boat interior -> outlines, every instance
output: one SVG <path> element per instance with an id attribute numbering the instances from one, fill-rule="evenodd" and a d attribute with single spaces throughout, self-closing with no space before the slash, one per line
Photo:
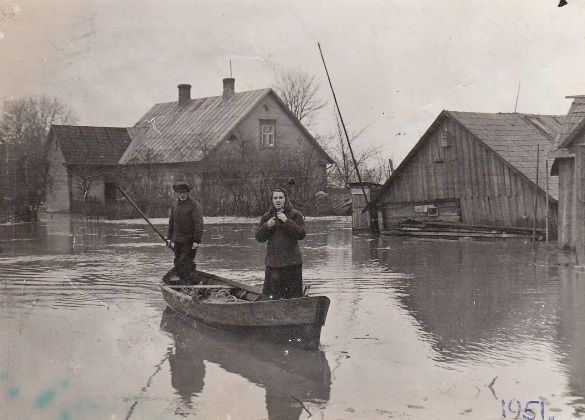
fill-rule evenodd
<path id="1" fill-rule="evenodd" d="M 171 270 L 163 277 L 163 281 L 166 286 L 183 294 L 191 297 L 197 301 L 205 301 L 211 303 L 255 302 L 261 300 L 261 291 L 252 286 L 240 286 L 236 283 L 211 274 L 195 270 L 193 272 L 191 281 L 187 282 L 182 282 L 174 270 Z"/>

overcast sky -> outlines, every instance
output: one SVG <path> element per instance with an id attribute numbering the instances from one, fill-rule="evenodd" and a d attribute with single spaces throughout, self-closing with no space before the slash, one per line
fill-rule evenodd
<path id="1" fill-rule="evenodd" d="M 177 83 L 192 83 L 192 97 L 220 95 L 223 77 L 228 77 L 231 58 L 237 91 L 271 87 L 276 70 L 298 68 L 313 74 L 321 84 L 323 98 L 332 102 L 316 43 L 321 42 L 345 121 L 354 132 L 367 127 L 361 143 L 380 147 L 382 155 L 400 161 L 443 109 L 484 112 L 513 112 L 519 80 L 521 85 L 517 111 L 526 113 L 565 114 L 571 104 L 566 95 L 585 94 L 585 0 L 568 0 L 569 5 L 558 9 L 556 0 L 448 0 L 320 1 L 116 0 L 0 0 L 0 99 L 7 100 L 38 94 L 57 96 L 70 105 L 80 117 L 80 125 L 131 126 L 155 103 L 177 100 Z M 312 128 L 313 133 L 332 130 L 332 111 L 329 107 Z"/>

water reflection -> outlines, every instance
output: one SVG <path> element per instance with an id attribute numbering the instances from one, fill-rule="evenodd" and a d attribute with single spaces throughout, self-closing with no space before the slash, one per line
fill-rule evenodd
<path id="1" fill-rule="evenodd" d="M 162 314 L 161 329 L 171 334 L 174 341 L 174 347 L 169 358 L 171 374 L 171 384 L 180 396 L 186 409 L 195 409 L 192 399 L 202 392 L 205 384 L 205 361 L 217 364 L 227 371 L 241 376 L 265 389 L 266 395 L 266 407 L 269 419 L 299 419 L 304 409 L 299 401 L 324 406 L 330 398 L 331 374 L 327 360 L 323 352 L 284 347 L 257 340 L 249 340 L 195 324 L 178 316 L 168 308 Z"/>
<path id="2" fill-rule="evenodd" d="M 583 301 L 585 297 L 585 273 L 566 268 L 560 270 L 559 307 L 557 344 L 562 362 L 567 366 L 569 394 L 573 397 L 573 417 L 583 417 L 585 413 L 585 354 L 583 350 L 585 346 L 585 312 L 583 308 Z"/>
<path id="3" fill-rule="evenodd" d="M 397 290 L 399 301 L 417 322 L 436 351 L 446 360 L 481 358 L 492 355 L 498 358 L 510 356 L 516 359 L 519 355 L 518 340 L 547 342 L 554 329 L 553 320 L 556 316 L 556 284 L 550 281 L 549 262 L 535 261 L 524 243 L 511 243 L 407 240 L 394 238 L 382 238 L 374 240 L 353 241 L 353 255 L 355 260 L 380 266 L 388 270 L 412 274 L 411 278 L 394 281 L 390 285 Z M 510 346 L 510 336 L 515 337 L 515 346 Z M 530 355 L 538 358 L 538 349 Z M 496 347 L 497 353 L 491 354 Z"/>
<path id="4" fill-rule="evenodd" d="M 38 225 L 0 226 L 0 240 L 5 251 L 0 255 L 0 318 L 11 335 L 0 335 L 0 347 L 7 356 L 0 369 L 10 373 L 9 363 L 22 359 L 23 366 L 36 363 L 35 358 L 58 371 L 66 371 L 72 359 L 63 354 L 62 343 L 72 338 L 88 347 L 78 351 L 88 360 L 80 365 L 89 370 L 99 362 L 112 364 L 112 377 L 103 382 L 119 384 L 110 401 L 121 413 L 128 410 L 118 399 L 144 380 L 139 363 L 130 370 L 135 376 L 120 382 L 113 376 L 128 363 L 128 346 L 91 353 L 95 333 L 104 342 L 139 331 L 135 349 L 158 358 L 169 347 L 169 379 L 160 374 L 136 410 L 135 418 L 168 418 L 180 400 L 178 415 L 218 418 L 221 409 L 240 419 L 237 409 L 256 419 L 266 410 L 271 419 L 304 417 L 301 401 L 315 414 L 320 411 L 323 418 L 387 418 L 388 412 L 396 418 L 421 418 L 424 405 L 426 418 L 453 418 L 462 410 L 473 409 L 472 418 L 491 418 L 499 413 L 497 402 L 485 386 L 497 375 L 498 398 L 548 398 L 547 409 L 555 407 L 560 419 L 583 416 L 585 407 L 585 273 L 567 267 L 557 249 L 539 246 L 535 254 L 524 241 L 491 242 L 426 240 L 383 236 L 353 235 L 349 223 L 308 222 L 309 234 L 303 242 L 304 276 L 313 294 L 325 294 L 333 300 L 321 341 L 335 375 L 333 379 L 325 353 L 291 349 L 286 356 L 282 348 L 265 342 L 252 342 L 188 324 L 164 312 L 161 329 L 143 329 L 142 313 L 156 324 L 164 306 L 157 284 L 172 262 L 172 256 L 143 223 L 134 221 L 107 222 L 57 216 Z M 264 246 L 254 240 L 255 223 L 229 224 L 209 223 L 197 261 L 201 269 L 253 284 L 263 280 Z M 43 340 L 44 352 L 9 352 L 3 350 L 38 345 L 39 330 L 60 331 L 59 340 Z M 36 383 L 37 371 L 20 369 L 23 382 Z M 231 389 L 242 394 L 229 408 L 223 394 Z M 89 380 L 85 385 L 91 394 L 101 394 L 103 384 Z M 165 220 L 156 223 L 164 229 Z M 360 393 L 354 389 L 359 380 Z"/>

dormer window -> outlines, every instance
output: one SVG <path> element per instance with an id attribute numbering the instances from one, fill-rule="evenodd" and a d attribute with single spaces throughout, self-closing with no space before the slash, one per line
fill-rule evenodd
<path id="1" fill-rule="evenodd" d="M 261 145 L 264 147 L 271 148 L 275 147 L 276 131 L 276 121 L 272 120 L 260 120 L 261 138 Z"/>

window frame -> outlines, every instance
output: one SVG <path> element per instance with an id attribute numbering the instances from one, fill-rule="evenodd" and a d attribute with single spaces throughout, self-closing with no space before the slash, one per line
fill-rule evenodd
<path id="1" fill-rule="evenodd" d="M 272 149 L 276 148 L 277 140 L 277 124 L 276 120 L 272 119 L 260 119 L 259 122 L 259 127 L 260 147 L 268 149 Z M 265 143 L 265 134 L 268 136 L 272 134 L 272 143 Z M 273 129 L 272 133 L 265 133 L 263 128 L 267 126 L 268 127 L 272 127 Z"/>

